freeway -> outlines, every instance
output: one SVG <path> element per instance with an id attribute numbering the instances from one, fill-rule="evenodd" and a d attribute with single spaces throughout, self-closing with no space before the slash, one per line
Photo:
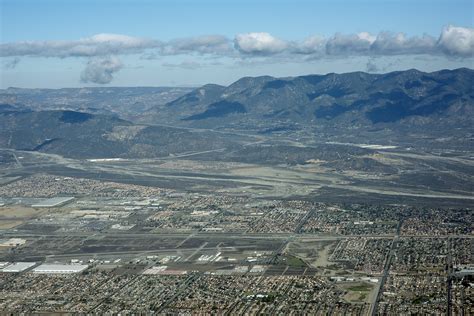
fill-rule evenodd
<path id="1" fill-rule="evenodd" d="M 453 271 L 452 258 L 451 251 L 449 251 L 447 255 L 446 269 L 447 275 L 447 315 L 450 316 L 452 315 L 452 289 Z M 451 239 L 452 238 L 448 237 L 448 249 L 452 249 L 451 246 Z"/>
<path id="2" fill-rule="evenodd" d="M 377 314 L 377 309 L 383 289 L 385 283 L 389 274 L 389 271 L 400 235 L 401 227 L 404 219 L 400 219 L 399 223 L 398 223 L 396 235 L 394 236 L 388 253 L 387 254 L 385 262 L 384 267 L 383 273 L 381 278 L 377 285 L 375 294 L 373 296 L 373 301 L 371 302 L 371 306 L 370 310 L 369 315 L 374 316 Z"/>

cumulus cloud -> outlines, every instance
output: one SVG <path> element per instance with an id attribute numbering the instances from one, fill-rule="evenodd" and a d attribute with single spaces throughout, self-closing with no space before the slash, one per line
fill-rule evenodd
<path id="1" fill-rule="evenodd" d="M 398 55 L 421 54 L 436 54 L 440 53 L 436 48 L 436 39 L 428 35 L 420 37 L 408 37 L 402 33 L 381 32 L 376 36 L 365 32 L 347 35 L 341 34 L 337 34 L 329 39 L 326 44 L 326 53 L 329 55 L 365 55 L 369 56 L 376 55 Z"/>
<path id="2" fill-rule="evenodd" d="M 202 36 L 187 38 L 176 39 L 169 42 L 164 45 L 161 52 L 164 55 L 193 54 L 191 53 L 206 54 L 229 54 L 232 50 L 229 39 L 224 36 L 218 35 L 208 35 L 206 36 Z"/>
<path id="3" fill-rule="evenodd" d="M 474 55 L 474 28 L 467 28 L 452 26 L 446 26 L 442 31 L 437 44 L 443 52 L 449 55 L 471 57 Z"/>
<path id="4" fill-rule="evenodd" d="M 326 40 L 324 37 L 315 35 L 307 38 L 303 41 L 299 43 L 292 43 L 292 52 L 296 53 L 297 54 L 315 55 L 316 54 L 321 55 L 325 53 Z"/>
<path id="5" fill-rule="evenodd" d="M 461 27 L 448 26 L 444 28 L 438 40 L 431 35 L 415 36 L 409 37 L 402 33 L 382 32 L 375 36 L 369 33 L 364 32 L 357 34 L 348 34 L 350 35 L 337 34 L 327 40 L 325 44 L 326 54 L 330 56 L 338 55 L 347 56 L 356 55 L 379 56 L 408 55 L 417 55 L 421 54 L 432 55 L 444 55 L 450 57 L 473 57 L 474 53 L 474 29 Z"/>
<path id="6" fill-rule="evenodd" d="M 377 36 L 375 41 L 371 44 L 371 52 L 380 55 L 397 55 L 420 54 L 435 54 L 439 53 L 436 48 L 436 39 L 428 35 L 425 35 L 421 37 L 408 37 L 402 33 L 396 33 L 382 32 Z"/>
<path id="7" fill-rule="evenodd" d="M 132 54 L 141 52 L 146 49 L 162 47 L 163 43 L 157 40 L 140 38 L 116 34 L 98 34 L 91 37 L 81 39 L 74 41 L 25 41 L 1 44 L 0 47 L 0 57 L 7 57 L 15 56 L 19 57 L 23 56 L 42 57 L 57 57 L 61 58 L 72 57 L 85 57 L 104 56 L 120 54 Z"/>
<path id="8" fill-rule="evenodd" d="M 300 42 L 281 40 L 267 33 L 254 33 L 240 34 L 235 37 L 234 46 L 238 52 L 245 56 L 276 55 L 308 55 L 310 59 L 329 57 L 362 56 L 379 56 L 412 55 L 424 54 L 429 55 L 444 55 L 450 57 L 472 57 L 474 53 L 474 29 L 461 27 L 449 26 L 444 28 L 438 40 L 434 37 L 429 35 L 415 36 L 408 36 L 402 33 L 382 32 L 376 35 L 366 32 L 362 32 L 355 34 L 344 34 L 338 33 L 328 38 L 317 36 L 312 36 Z"/>
<path id="9" fill-rule="evenodd" d="M 376 36 L 373 35 L 367 32 L 361 32 L 357 34 L 357 38 L 358 36 L 359 40 L 363 40 L 369 42 L 371 44 L 376 41 Z"/>
<path id="10" fill-rule="evenodd" d="M 283 52 L 283 51 L 289 47 L 288 43 L 284 41 L 274 37 L 268 33 L 262 32 L 257 32 L 255 33 L 238 34 L 234 40 L 234 47 L 240 52 L 244 54 L 265 55 L 269 55 Z"/>
<path id="11" fill-rule="evenodd" d="M 172 40 L 166 43 L 158 40 L 133 37 L 116 34 L 98 34 L 91 37 L 85 38 L 75 41 L 26 41 L 11 43 L 0 44 L 0 57 L 19 56 L 46 57 L 57 57 L 61 58 L 72 57 L 86 57 L 103 56 L 123 54 L 136 54 L 143 53 L 148 50 L 155 49 L 157 54 L 162 55 L 171 55 L 195 53 L 206 54 L 221 53 L 229 53 L 232 49 L 229 38 L 219 35 L 212 35 L 178 39 Z"/>
<path id="12" fill-rule="evenodd" d="M 84 70 L 81 74 L 81 82 L 88 83 L 106 84 L 111 82 L 113 78 L 113 74 L 119 71 L 123 66 L 122 62 L 118 58 L 114 57 L 107 57 L 103 58 L 93 58 L 89 60 Z"/>
<path id="13" fill-rule="evenodd" d="M 0 44 L 0 57 L 56 57 L 60 58 L 75 57 L 101 57 L 114 55 L 135 54 L 141 55 L 143 59 L 156 59 L 161 56 L 194 54 L 233 57 L 271 56 L 278 55 L 309 55 L 313 58 L 329 56 L 342 56 L 360 55 L 364 56 L 385 55 L 400 55 L 419 54 L 442 55 L 453 57 L 472 57 L 474 53 L 474 29 L 456 26 L 447 26 L 442 31 L 438 39 L 428 35 L 418 36 L 408 36 L 402 33 L 382 32 L 376 35 L 365 32 L 354 34 L 336 34 L 327 38 L 319 36 L 312 36 L 302 41 L 289 41 L 280 39 L 268 33 L 260 32 L 240 34 L 236 35 L 233 41 L 222 35 L 210 35 L 176 39 L 165 42 L 155 39 L 142 38 L 116 34 L 99 34 L 73 41 L 26 41 Z"/>
<path id="14" fill-rule="evenodd" d="M 116 34 L 103 33 L 77 40 L 65 41 L 25 41 L 5 43 L 0 43 L 0 56 L 9 60 L 3 62 L 4 69 L 13 69 L 22 57 L 71 58 L 89 58 L 86 68 L 81 75 L 81 80 L 85 82 L 108 83 L 112 80 L 113 74 L 122 68 L 121 62 L 115 56 L 137 54 L 141 60 L 154 60 L 173 55 L 194 55 L 218 58 L 240 58 L 246 60 L 256 57 L 262 62 L 306 61 L 327 58 L 344 58 L 350 56 L 366 56 L 371 58 L 383 56 L 421 55 L 442 56 L 453 58 L 474 58 L 474 29 L 470 28 L 450 25 L 443 29 L 438 38 L 429 35 L 415 36 L 408 36 L 402 33 L 384 32 L 377 34 L 362 32 L 355 34 L 344 34 L 338 33 L 329 37 L 311 36 L 301 41 L 284 40 L 264 32 L 245 33 L 236 35 L 233 40 L 221 35 L 209 35 L 175 39 L 167 41 Z M 167 67 L 177 67 L 191 69 L 198 68 L 199 62 L 176 64 L 162 64 Z M 369 62 L 368 69 L 375 69 Z"/>
<path id="15" fill-rule="evenodd" d="M 367 54 L 373 41 L 369 37 L 368 33 L 352 34 L 346 35 L 337 33 L 326 42 L 326 51 L 328 55 L 344 55 L 363 54 Z"/>

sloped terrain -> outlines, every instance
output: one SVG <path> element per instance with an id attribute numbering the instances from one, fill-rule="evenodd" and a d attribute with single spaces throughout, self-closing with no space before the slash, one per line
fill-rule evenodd
<path id="1" fill-rule="evenodd" d="M 0 147 L 22 150 L 37 151 L 60 154 L 69 157 L 81 158 L 120 157 L 158 157 L 203 151 L 217 150 L 221 148 L 231 148 L 252 138 L 234 136 L 232 139 L 209 131 L 195 131 L 166 127 L 138 125 L 115 117 L 70 111 L 27 111 L 5 111 L 0 113 Z"/>
<path id="2" fill-rule="evenodd" d="M 132 119 L 154 106 L 162 105 L 172 101 L 181 96 L 193 90 L 192 88 L 172 87 L 89 87 L 85 88 L 40 89 L 7 88 L 9 89 L 0 90 L 0 103 L 8 104 L 17 106 L 20 105 L 31 110 L 39 111 L 44 110 L 68 110 L 98 114 L 102 114 L 118 116 L 125 119 Z"/>
<path id="3" fill-rule="evenodd" d="M 313 75 L 290 78 L 275 78 L 267 76 L 254 78 L 243 78 L 225 88 L 212 85 L 204 86 L 181 97 L 163 107 L 154 107 L 146 114 L 147 122 L 152 123 L 173 122 L 183 126 L 223 128 L 249 128 L 261 131 L 270 128 L 282 128 L 282 126 L 299 124 L 303 127 L 337 127 L 342 129 L 353 128 L 394 128 L 405 125 L 426 127 L 435 125 L 444 128 L 455 126 L 468 126 L 473 123 L 474 109 L 474 70 L 462 68 L 454 70 L 446 70 L 430 73 L 426 73 L 415 70 L 402 71 L 385 74 L 371 74 L 360 72 L 341 74 Z"/>

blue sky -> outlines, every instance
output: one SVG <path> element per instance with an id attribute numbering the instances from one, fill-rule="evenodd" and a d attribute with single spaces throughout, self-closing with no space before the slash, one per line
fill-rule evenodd
<path id="1" fill-rule="evenodd" d="M 194 0 L 157 1 L 105 0 L 85 1 L 0 0 L 1 16 L 1 72 L 0 87 L 70 87 L 104 85 L 123 86 L 197 85 L 209 82 L 227 84 L 243 76 L 271 75 L 278 76 L 290 76 L 314 73 L 361 71 L 384 72 L 412 68 L 430 71 L 444 68 L 473 67 L 474 15 L 473 1 L 442 0 L 356 1 L 280 1 L 204 1 Z M 29 41 L 28 47 L 20 43 Z"/>

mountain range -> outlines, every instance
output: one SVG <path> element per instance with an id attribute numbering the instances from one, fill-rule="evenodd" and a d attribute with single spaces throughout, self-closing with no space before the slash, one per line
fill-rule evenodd
<path id="1" fill-rule="evenodd" d="M 243 78 L 228 86 L 208 85 L 198 88 L 164 105 L 152 107 L 146 115 L 148 122 L 160 122 L 172 120 L 177 124 L 185 126 L 222 128 L 237 127 L 253 128 L 273 126 L 279 123 L 283 125 L 299 124 L 305 126 L 371 127 L 378 125 L 414 124 L 423 126 L 438 122 L 447 125 L 472 124 L 474 115 L 474 70 L 462 68 L 454 70 L 445 70 L 429 73 L 413 70 L 401 71 L 384 74 L 372 74 L 361 72 L 341 74 L 313 75 L 285 78 L 276 78 L 268 76 Z"/>
<path id="2" fill-rule="evenodd" d="M 266 141 L 282 141 L 272 136 L 284 135 L 307 146 L 331 142 L 386 143 L 423 146 L 427 144 L 469 150 L 473 149 L 474 131 L 474 70 L 462 68 L 428 73 L 415 70 L 402 71 L 383 74 L 370 74 L 361 72 L 279 78 L 267 76 L 243 78 L 228 86 L 210 84 L 197 88 L 97 88 L 42 90 L 13 88 L 0 91 L 0 147 L 56 153 L 71 157 L 156 157 L 217 150 L 223 148 L 243 148 L 263 135 L 270 138 Z M 253 157 L 248 152 L 245 157 Z"/>

